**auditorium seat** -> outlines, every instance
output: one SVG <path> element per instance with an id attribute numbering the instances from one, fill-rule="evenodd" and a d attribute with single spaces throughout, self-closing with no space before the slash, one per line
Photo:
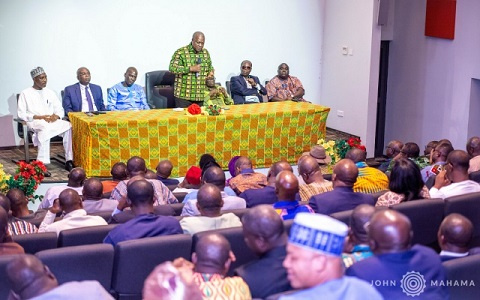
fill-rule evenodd
<path id="1" fill-rule="evenodd" d="M 353 211 L 354 210 L 346 210 L 348 211 L 337 212 L 330 215 L 330 217 L 331 217 L 340 221 L 344 223 L 348 226 L 350 225 L 350 217 Z"/>
<path id="2" fill-rule="evenodd" d="M 243 216 L 249 209 L 250 208 L 245 208 L 243 209 L 239 209 L 223 210 L 221 212 L 222 214 L 231 213 L 235 214 L 241 220 Z"/>
<path id="3" fill-rule="evenodd" d="M 256 254 L 248 248 L 244 240 L 243 231 L 243 227 L 234 227 L 230 228 L 219 229 L 201 232 L 194 234 L 192 238 L 192 253 L 194 252 L 195 246 L 201 236 L 205 234 L 211 233 L 215 233 L 222 234 L 229 242 L 231 246 L 232 251 L 236 257 L 236 261 L 231 263 L 230 269 L 227 275 L 232 277 L 234 269 L 253 260 L 257 258 Z"/>
<path id="4" fill-rule="evenodd" d="M 17 255 L 4 255 L 0 256 L 0 299 L 8 299 L 8 297 L 10 290 L 10 285 L 8 279 L 7 281 L 6 272 L 6 267 L 8 263 L 14 259 L 14 257 L 19 256 Z"/>
<path id="5" fill-rule="evenodd" d="M 115 252 L 112 283 L 112 288 L 119 299 L 142 299 L 142 290 L 144 281 L 146 278 L 157 265 L 167 261 L 171 261 L 178 257 L 182 257 L 188 260 L 191 260 L 191 252 L 192 239 L 190 235 L 178 234 L 177 235 L 163 236 L 131 240 L 118 243 L 115 247 Z"/>
<path id="6" fill-rule="evenodd" d="M 85 227 L 65 230 L 61 231 L 58 237 L 58 247 L 64 247 L 84 245 L 93 244 L 103 243 L 104 238 L 105 238 L 110 230 L 114 228 L 118 224 L 112 224 L 108 225 L 104 225 Z"/>
<path id="7" fill-rule="evenodd" d="M 474 181 L 478 183 L 480 183 L 480 171 L 476 171 L 469 174 L 469 179 Z"/>
<path id="8" fill-rule="evenodd" d="M 461 214 L 467 218 L 472 222 L 474 227 L 474 231 L 473 238 L 471 246 L 476 247 L 480 246 L 480 192 L 475 193 L 471 193 L 458 196 L 450 197 L 445 199 L 445 216 L 446 216 L 452 213 L 457 213 Z"/>
<path id="9" fill-rule="evenodd" d="M 469 256 L 453 259 L 442 263 L 446 272 L 447 282 L 450 294 L 450 299 L 454 300 L 457 299 L 478 299 L 480 292 L 480 285 L 478 281 L 480 277 L 480 255 L 472 255 Z"/>
<path id="10" fill-rule="evenodd" d="M 41 251 L 35 254 L 44 264 L 48 266 L 51 271 L 56 277 L 60 284 L 71 281 L 96 280 L 108 291 L 110 290 L 112 276 L 114 253 L 112 245 L 108 244 L 96 244 L 94 245 L 88 245 L 68 247 L 47 250 Z"/>
<path id="11" fill-rule="evenodd" d="M 183 209 L 184 204 L 182 203 L 176 203 L 172 204 L 169 204 L 170 208 L 171 206 L 175 212 L 174 216 L 180 216 Z"/>
<path id="12" fill-rule="evenodd" d="M 183 201 L 185 197 L 188 193 L 184 192 L 172 192 L 173 194 L 177 199 L 179 203 L 183 202 Z"/>
<path id="13" fill-rule="evenodd" d="M 52 232 L 46 232 L 44 233 L 38 233 L 18 235 L 13 236 L 13 241 L 21 245 L 24 249 L 26 253 L 30 254 L 34 254 L 38 252 L 43 250 L 52 249 L 57 247 L 57 237 L 56 233 Z"/>
<path id="14" fill-rule="evenodd" d="M 332 174 L 323 174 L 324 181 L 325 180 L 332 181 Z"/>
<path id="15" fill-rule="evenodd" d="M 102 217 L 107 223 L 110 219 L 113 211 L 102 211 L 100 212 L 90 213 L 87 215 L 97 216 L 99 216 Z"/>
<path id="16" fill-rule="evenodd" d="M 145 84 L 146 96 L 147 102 L 151 108 L 171 108 L 175 107 L 174 92 L 174 83 L 175 75 L 167 70 L 162 70 L 158 71 L 147 72 L 145 75 Z"/>

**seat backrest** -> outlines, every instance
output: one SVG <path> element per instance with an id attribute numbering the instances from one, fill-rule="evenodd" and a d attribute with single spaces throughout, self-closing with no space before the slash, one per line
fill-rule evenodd
<path id="1" fill-rule="evenodd" d="M 184 206 L 184 203 L 175 203 L 173 204 L 169 204 L 171 208 L 172 207 L 175 212 L 174 216 L 180 216 Z"/>
<path id="2" fill-rule="evenodd" d="M 334 213 L 330 215 L 331 217 L 340 221 L 344 223 L 348 226 L 350 225 L 350 217 L 353 211 L 354 210 L 346 210 L 348 211 L 343 211 Z"/>
<path id="3" fill-rule="evenodd" d="M 435 183 L 435 181 L 436 175 L 431 175 L 427 180 L 425 184 L 425 186 L 429 189 L 431 189 Z"/>
<path id="4" fill-rule="evenodd" d="M 480 246 L 480 192 L 472 193 L 451 197 L 445 199 L 445 216 L 446 216 L 452 213 L 458 213 L 464 216 L 470 220 L 473 223 L 474 229 L 473 239 L 471 247 L 475 247 Z"/>
<path id="5" fill-rule="evenodd" d="M 413 233 L 413 237 L 412 244 L 420 244 L 432 247 L 433 248 L 438 249 L 437 238 L 437 233 L 444 216 L 445 202 L 441 199 L 422 199 L 418 200 L 408 201 L 392 206 L 391 208 L 406 215 L 410 219 Z"/>
<path id="6" fill-rule="evenodd" d="M 173 95 L 173 88 L 175 76 L 174 74 L 166 70 L 162 70 L 158 71 L 147 72 L 145 75 L 145 84 L 146 96 L 147 102 L 151 108 L 163 108 L 174 107 L 175 103 Z"/>
<path id="7" fill-rule="evenodd" d="M 57 279 L 60 284 L 71 281 L 96 280 L 108 291 L 110 289 L 112 276 L 114 253 L 113 245 L 107 244 L 96 244 L 94 245 L 87 245 L 59 248 L 41 251 L 35 254 L 44 264 L 48 266 Z"/>
<path id="8" fill-rule="evenodd" d="M 21 245 L 24 249 L 26 253 L 30 254 L 34 254 L 40 251 L 49 249 L 53 249 L 57 247 L 57 236 L 55 232 L 47 232 L 43 233 L 38 233 L 18 235 L 13 236 L 13 241 Z"/>
<path id="9" fill-rule="evenodd" d="M 241 220 L 243 216 L 249 209 L 250 208 L 242 208 L 244 209 L 240 209 L 222 210 L 221 212 L 222 214 L 231 213 L 235 214 L 240 220 Z"/>
<path id="10" fill-rule="evenodd" d="M 19 255 L 3 255 L 1 256 L 0 257 L 0 299 L 8 299 L 9 291 L 10 293 L 10 284 L 8 280 L 7 281 L 6 271 L 6 267 L 10 261 L 11 261 L 16 257 Z"/>
<path id="11" fill-rule="evenodd" d="M 474 181 L 478 183 L 480 183 L 480 171 L 476 171 L 469 174 L 469 179 Z"/>
<path id="12" fill-rule="evenodd" d="M 110 230 L 114 228 L 118 224 L 110 224 L 108 225 L 94 226 L 78 228 L 65 230 L 61 231 L 58 237 L 58 247 L 64 247 L 84 245 L 93 244 L 103 243 L 104 238 L 105 238 Z"/>
<path id="13" fill-rule="evenodd" d="M 107 223 L 110 219 L 112 214 L 112 211 L 98 211 L 100 212 L 90 213 L 87 215 L 98 216 L 102 217 Z"/>
<path id="14" fill-rule="evenodd" d="M 182 234 L 177 235 L 163 236 L 124 241 L 119 243 L 115 247 L 115 252 L 112 284 L 112 288 L 121 299 L 125 299 L 136 298 L 141 299 L 143 284 L 146 278 L 157 265 L 167 261 L 171 261 L 180 256 L 190 261 L 191 256 L 191 248 L 192 240 L 190 235 Z"/>
<path id="15" fill-rule="evenodd" d="M 230 97 L 232 97 L 231 90 L 231 84 L 230 80 L 227 80 L 225 83 L 227 92 Z"/>
<path id="16" fill-rule="evenodd" d="M 184 192 L 172 192 L 173 194 L 177 199 L 180 203 L 183 202 L 183 201 L 185 197 L 188 193 Z"/>
<path id="17" fill-rule="evenodd" d="M 478 280 L 480 277 L 480 255 L 472 255 L 464 257 L 452 259 L 442 263 L 445 269 L 447 280 L 451 280 L 452 284 L 448 287 L 449 289 L 451 299 L 478 299 L 480 292 L 480 284 L 478 284 Z"/>

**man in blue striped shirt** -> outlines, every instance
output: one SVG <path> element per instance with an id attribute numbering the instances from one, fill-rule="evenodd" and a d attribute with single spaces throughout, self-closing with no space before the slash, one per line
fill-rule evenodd
<path id="1" fill-rule="evenodd" d="M 137 69 L 134 67 L 129 67 L 125 73 L 125 80 L 113 86 L 108 92 L 107 109 L 112 111 L 115 110 L 143 110 L 150 109 L 147 103 L 145 93 L 143 87 L 135 83 L 138 73 Z"/>

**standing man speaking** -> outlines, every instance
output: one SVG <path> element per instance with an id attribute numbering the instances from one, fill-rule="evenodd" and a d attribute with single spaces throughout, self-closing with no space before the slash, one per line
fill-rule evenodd
<path id="1" fill-rule="evenodd" d="M 204 49 L 205 37 L 203 33 L 198 31 L 193 34 L 192 40 L 190 44 L 177 50 L 174 54 L 170 62 L 169 71 L 175 74 L 174 92 L 176 107 L 187 107 L 192 104 L 195 103 L 202 107 L 203 104 L 205 87 L 205 81 L 206 77 L 213 76 L 214 71 L 208 50 Z"/>

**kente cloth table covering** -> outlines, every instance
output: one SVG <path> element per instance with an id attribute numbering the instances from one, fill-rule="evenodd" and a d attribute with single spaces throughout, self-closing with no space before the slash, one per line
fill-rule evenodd
<path id="1" fill-rule="evenodd" d="M 173 164 L 172 177 L 184 176 L 190 166 L 197 165 L 201 154 L 211 153 L 225 170 L 231 157 L 238 155 L 251 157 L 255 168 L 269 167 L 276 161 L 285 160 L 293 164 L 304 151 L 308 151 L 312 145 L 316 144 L 318 139 L 325 137 L 326 121 L 330 108 L 305 102 L 279 102 L 229 106 L 223 115 L 216 116 L 190 115 L 170 109 L 158 109 L 142 111 L 110 111 L 103 114 L 90 116 L 80 112 L 70 112 L 69 116 L 73 129 L 73 145 L 75 165 L 83 167 L 89 176 L 109 177 L 112 165 L 120 161 L 126 162 L 131 156 L 140 156 L 146 160 L 147 168 L 154 169 L 160 160 L 169 159 Z"/>

